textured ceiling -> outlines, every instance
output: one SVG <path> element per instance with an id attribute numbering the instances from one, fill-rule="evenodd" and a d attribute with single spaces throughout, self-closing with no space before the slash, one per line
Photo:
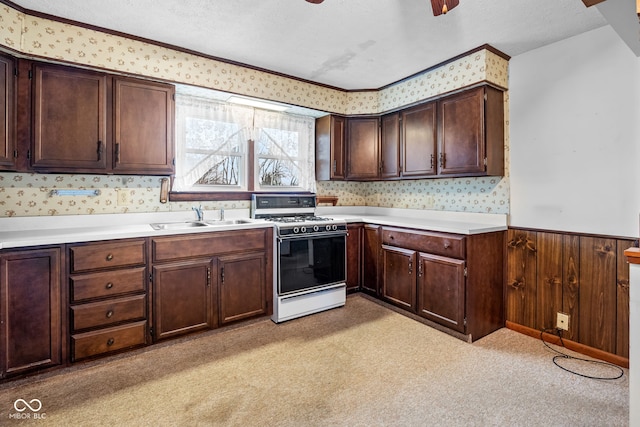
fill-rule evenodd
<path id="1" fill-rule="evenodd" d="M 596 7 L 586 8 L 581 0 L 461 0 L 460 5 L 445 15 L 434 17 L 428 0 L 327 0 L 317 5 L 301 0 L 73 0 L 56 1 L 35 0 L 13 0 L 15 4 L 24 8 L 169 44 L 224 59 L 343 89 L 376 89 L 397 81 L 482 45 L 489 44 L 508 55 L 513 56 L 608 24 Z"/>

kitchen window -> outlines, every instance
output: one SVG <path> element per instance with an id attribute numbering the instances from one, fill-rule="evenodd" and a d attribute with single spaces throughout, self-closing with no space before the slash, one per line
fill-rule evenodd
<path id="1" fill-rule="evenodd" d="M 277 112 L 233 104 L 207 97 L 205 90 L 199 90 L 195 93 L 182 93 L 178 89 L 176 96 L 176 172 L 171 195 L 183 193 L 231 193 L 260 191 L 297 192 L 315 192 L 314 144 L 315 122 L 314 117 Z"/>

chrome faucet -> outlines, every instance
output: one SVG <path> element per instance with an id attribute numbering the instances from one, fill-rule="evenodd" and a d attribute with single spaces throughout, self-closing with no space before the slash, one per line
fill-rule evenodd
<path id="1" fill-rule="evenodd" d="M 198 222 L 199 221 L 203 221 L 204 219 L 204 213 L 201 205 L 197 207 L 193 206 L 192 209 L 193 210 L 196 212 Z"/>

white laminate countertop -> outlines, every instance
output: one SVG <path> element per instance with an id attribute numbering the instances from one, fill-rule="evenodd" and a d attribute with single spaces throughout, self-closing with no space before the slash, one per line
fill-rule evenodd
<path id="1" fill-rule="evenodd" d="M 191 228 L 155 230 L 149 224 L 156 223 L 192 221 L 196 219 L 194 213 L 190 211 L 181 212 L 132 214 L 112 214 L 30 217 L 0 218 L 0 249 L 57 244 L 131 238 L 162 236 L 173 235 L 269 227 L 274 225 L 263 220 L 253 220 L 245 224 L 230 224 Z M 249 219 L 248 209 L 240 212 L 228 210 L 225 215 L 225 219 Z"/>
<path id="2" fill-rule="evenodd" d="M 189 210 L 183 212 L 55 216 L 0 218 L 0 249 L 19 248 L 24 247 L 129 238 L 172 235 L 267 227 L 272 227 L 274 224 L 261 220 L 253 220 L 245 224 L 233 224 L 170 230 L 154 230 L 150 224 L 161 222 L 174 222 L 195 220 L 195 214 Z M 358 222 L 468 235 L 507 230 L 507 214 L 490 214 L 369 207 L 319 207 L 315 210 L 317 215 L 346 220 L 348 222 Z M 249 219 L 249 209 L 226 210 L 225 219 Z M 205 210 L 205 219 L 216 218 L 217 212 L 211 213 Z"/>
<path id="3" fill-rule="evenodd" d="M 368 207 L 319 207 L 316 211 L 317 215 L 346 220 L 348 222 L 361 222 L 388 226 L 405 227 L 423 230 L 469 235 L 507 230 L 507 214 L 493 214 L 407 209 Z"/>

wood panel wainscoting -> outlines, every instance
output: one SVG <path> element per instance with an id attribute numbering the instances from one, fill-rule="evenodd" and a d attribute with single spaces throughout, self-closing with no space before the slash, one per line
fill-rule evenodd
<path id="1" fill-rule="evenodd" d="M 569 314 L 569 329 L 561 332 L 566 347 L 628 368 L 629 360 L 629 266 L 624 255 L 625 250 L 638 244 L 638 239 L 618 237 L 516 228 L 510 228 L 507 232 L 505 286 L 505 318 L 507 327 L 526 334 L 539 337 L 542 330 L 550 329 L 555 330 L 557 312 Z M 548 333 L 545 339 L 558 341 L 558 337 Z"/>

